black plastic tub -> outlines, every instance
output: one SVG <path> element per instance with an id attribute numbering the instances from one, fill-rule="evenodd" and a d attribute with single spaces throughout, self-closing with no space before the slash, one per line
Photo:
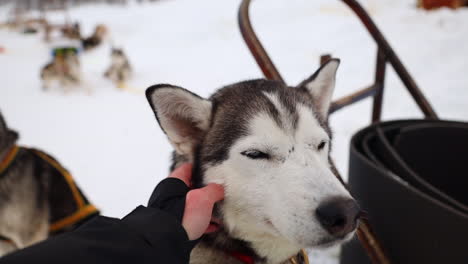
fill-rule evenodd
<path id="1" fill-rule="evenodd" d="M 354 135 L 351 141 L 349 169 L 349 187 L 352 194 L 368 214 L 369 220 L 379 240 L 393 263 L 404 264 L 435 263 L 468 264 L 468 124 L 460 122 L 419 120 L 402 120 L 378 123 L 363 129 Z M 355 239 L 343 246 L 341 257 L 341 264 L 360 264 L 371 263 L 358 241 Z"/>

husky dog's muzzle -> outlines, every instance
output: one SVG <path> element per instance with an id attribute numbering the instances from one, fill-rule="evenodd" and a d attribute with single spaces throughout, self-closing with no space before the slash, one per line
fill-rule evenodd
<path id="1" fill-rule="evenodd" d="M 356 229 L 361 212 L 360 208 L 354 199 L 343 197 L 333 197 L 320 205 L 315 211 L 315 215 L 324 229 L 332 236 L 337 239 L 341 239 L 345 238 L 348 234 L 352 232 Z"/>

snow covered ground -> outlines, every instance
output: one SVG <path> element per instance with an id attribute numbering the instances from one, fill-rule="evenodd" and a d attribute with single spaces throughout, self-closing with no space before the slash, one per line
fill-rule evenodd
<path id="1" fill-rule="evenodd" d="M 50 47 L 36 35 L 24 35 L 0 29 L 0 46 L 6 47 L 6 52 L 0 55 L 0 108 L 10 126 L 21 133 L 21 144 L 42 148 L 56 157 L 71 171 L 86 194 L 106 215 L 121 217 L 138 205 L 145 203 L 157 182 L 167 175 L 171 148 L 156 122 L 143 94 L 144 88 L 157 83 L 177 84 L 203 96 L 207 96 L 221 86 L 242 80 L 258 78 L 262 75 L 240 36 L 236 19 L 239 0 L 172 0 L 151 4 L 120 6 L 85 6 L 69 10 L 71 19 L 80 21 L 85 34 L 89 34 L 97 23 L 104 23 L 109 27 L 113 43 L 125 49 L 137 73 L 129 85 L 133 92 L 117 90 L 101 76 L 109 62 L 109 44 L 81 56 L 85 87 L 92 90 L 91 95 L 84 89 L 65 94 L 59 90 L 45 93 L 40 88 L 39 70 L 50 58 Z M 376 46 L 356 17 L 340 1 L 318 0 L 255 0 L 252 5 L 251 16 L 256 30 L 283 76 L 290 85 L 297 84 L 316 70 L 319 56 L 324 53 L 331 53 L 342 60 L 338 75 L 335 99 L 367 84 L 373 80 Z M 424 92 L 440 116 L 447 119 L 468 120 L 468 10 L 453 11 L 446 9 L 429 12 L 418 10 L 413 6 L 415 1 L 399 0 L 361 0 Z M 371 102 L 367 100 L 333 115 L 330 121 L 335 134 L 333 155 L 342 174 L 346 177 L 349 139 L 354 132 L 369 123 Z M 399 80 L 390 68 L 387 75 L 383 114 L 384 119 L 415 117 L 422 116 Z M 313 251 L 313 263 L 336 263 L 337 250 Z M 64 13 L 49 13 L 48 18 L 63 22 Z M 0 9 L 0 18 L 6 18 L 7 8 Z"/>

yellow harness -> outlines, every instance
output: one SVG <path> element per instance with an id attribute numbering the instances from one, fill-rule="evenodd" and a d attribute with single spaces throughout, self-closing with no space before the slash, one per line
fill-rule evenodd
<path id="1" fill-rule="evenodd" d="M 305 250 L 303 249 L 301 249 L 301 250 L 297 256 L 290 258 L 290 260 L 291 264 L 309 264 L 309 259 L 307 254 Z"/>
<path id="2" fill-rule="evenodd" d="M 0 175 L 7 169 L 15 158 L 18 152 L 19 148 L 19 147 L 15 145 L 6 155 L 5 157 L 0 164 Z"/>
<path id="3" fill-rule="evenodd" d="M 76 208 L 73 212 L 69 213 L 51 221 L 49 228 L 49 234 L 56 234 L 67 229 L 93 215 L 99 213 L 98 209 L 88 201 L 80 191 L 69 172 L 65 169 L 56 161 L 53 158 L 41 151 L 36 149 L 21 147 L 15 145 L 7 154 L 0 164 L 0 176 L 6 171 L 15 160 L 20 150 L 24 150 L 33 154 L 54 168 L 62 177 L 70 191 L 71 195 L 69 198 Z M 54 211 L 53 200 L 52 202 L 50 210 Z"/>

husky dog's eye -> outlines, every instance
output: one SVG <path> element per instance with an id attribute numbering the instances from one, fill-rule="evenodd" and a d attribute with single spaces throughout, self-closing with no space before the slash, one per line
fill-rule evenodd
<path id="1" fill-rule="evenodd" d="M 254 159 L 269 159 L 270 157 L 270 155 L 266 153 L 256 150 L 248 150 L 241 152 L 241 154 L 249 158 Z"/>
<path id="2" fill-rule="evenodd" d="M 319 145 L 317 147 L 318 150 L 322 150 L 326 145 L 326 141 L 321 141 Z"/>

